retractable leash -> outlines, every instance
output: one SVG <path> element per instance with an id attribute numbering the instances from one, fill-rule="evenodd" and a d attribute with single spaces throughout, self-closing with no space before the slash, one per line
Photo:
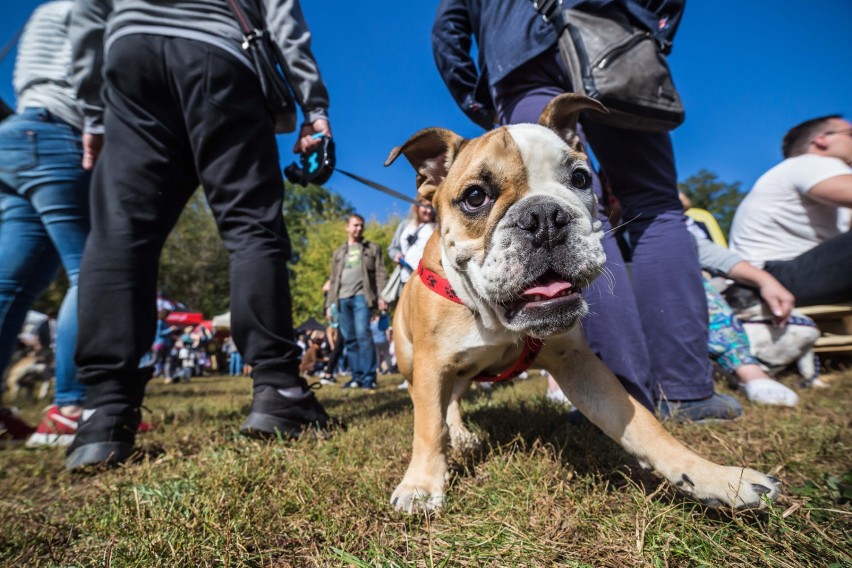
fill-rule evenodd
<path id="1" fill-rule="evenodd" d="M 335 168 L 335 146 L 332 138 L 318 132 L 311 137 L 320 141 L 307 152 L 300 155 L 300 164 L 293 163 L 285 168 L 283 172 L 288 181 L 305 186 L 312 184 L 320 185 L 326 182 L 331 176 Z"/>
<path id="2" fill-rule="evenodd" d="M 311 183 L 321 185 L 327 181 L 335 170 L 336 171 L 376 190 L 411 204 L 420 205 L 418 201 L 383 185 L 353 173 L 348 172 L 336 167 L 335 148 L 333 140 L 320 132 L 312 136 L 321 141 L 307 153 L 301 155 L 300 164 L 294 163 L 284 169 L 284 174 L 288 181 L 305 186 Z"/>

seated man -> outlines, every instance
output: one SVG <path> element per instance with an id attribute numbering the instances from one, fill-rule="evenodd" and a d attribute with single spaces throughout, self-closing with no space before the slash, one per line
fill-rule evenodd
<path id="1" fill-rule="evenodd" d="M 762 176 L 742 202 L 735 215 L 731 232 L 731 249 L 753 264 L 766 270 L 794 295 L 799 306 L 852 301 L 852 237 L 845 208 L 852 205 L 852 124 L 836 114 L 807 121 L 790 130 L 784 137 L 782 148 L 785 159 Z"/>

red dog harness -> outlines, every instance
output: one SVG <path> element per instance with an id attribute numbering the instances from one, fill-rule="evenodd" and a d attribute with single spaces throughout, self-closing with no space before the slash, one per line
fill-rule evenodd
<path id="1" fill-rule="evenodd" d="M 499 375 L 480 375 L 474 378 L 473 381 L 495 383 L 511 380 L 529 368 L 544 345 L 544 341 L 528 336 L 525 340 L 524 348 L 520 356 L 510 368 Z M 417 267 L 417 272 L 422 282 L 435 293 L 456 303 L 464 305 L 462 301 L 455 292 L 447 279 L 424 266 L 422 260 Z"/>

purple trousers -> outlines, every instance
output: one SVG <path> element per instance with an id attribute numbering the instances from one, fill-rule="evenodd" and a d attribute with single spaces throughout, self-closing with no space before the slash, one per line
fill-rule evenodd
<path id="1" fill-rule="evenodd" d="M 603 240 L 609 275 L 602 276 L 585 294 L 591 312 L 581 323 L 590 347 L 613 371 L 631 395 L 651 409 L 653 399 L 692 400 L 710 397 L 713 393 L 710 359 L 707 355 L 707 308 L 696 250 L 687 230 L 677 192 L 677 182 L 672 144 L 669 134 L 622 129 L 597 123 L 582 116 L 578 131 L 587 149 L 591 149 L 622 207 L 622 220 L 631 256 L 629 272 L 601 206 L 601 216 L 606 234 Z M 562 68 L 556 48 L 524 64 L 492 88 L 492 94 L 502 124 L 535 123 L 547 103 L 559 94 L 571 91 L 570 81 Z M 602 203 L 600 180 L 594 175 L 595 192 Z"/>

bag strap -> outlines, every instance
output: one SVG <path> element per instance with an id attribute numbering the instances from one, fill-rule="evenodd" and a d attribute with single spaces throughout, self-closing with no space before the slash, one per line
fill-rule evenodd
<path id="1" fill-rule="evenodd" d="M 563 0 L 531 0 L 534 8 L 541 16 L 543 20 L 553 24 L 558 36 L 563 31 L 568 24 L 567 19 L 567 11 L 563 7 Z"/>
<path id="2" fill-rule="evenodd" d="M 258 39 L 264 32 L 254 23 L 241 4 L 240 0 L 227 0 L 228 5 L 234 16 L 244 37 L 243 49 L 247 49 L 248 45 Z"/>

